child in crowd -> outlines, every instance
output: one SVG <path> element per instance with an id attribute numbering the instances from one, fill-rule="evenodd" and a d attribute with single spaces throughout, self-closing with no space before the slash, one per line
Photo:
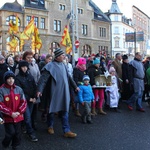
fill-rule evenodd
<path id="1" fill-rule="evenodd" d="M 15 74 L 11 71 L 7 71 L 4 75 L 4 79 L 5 83 L 0 87 L 0 111 L 2 112 L 4 120 L 5 136 L 4 141 L 3 139 L 2 144 L 3 148 L 8 148 L 11 142 L 12 148 L 14 150 L 16 150 L 19 145 L 20 145 L 21 139 L 21 121 L 24 120 L 23 113 L 25 112 L 27 104 L 22 89 L 14 84 L 15 78 Z"/>
<path id="2" fill-rule="evenodd" d="M 24 114 L 24 119 L 25 117 L 24 123 L 25 121 L 27 133 L 32 142 L 37 142 L 38 140 L 34 132 L 34 130 L 32 126 L 31 117 L 32 112 L 33 110 L 33 106 L 36 101 L 36 85 L 35 81 L 33 77 L 28 71 L 29 65 L 27 61 L 23 60 L 22 59 L 19 63 L 19 72 L 17 76 L 16 75 L 16 79 L 15 84 L 22 88 L 25 95 L 25 97 L 27 101 L 27 108 Z"/>
<path id="3" fill-rule="evenodd" d="M 88 75 L 84 75 L 83 78 L 83 85 L 81 85 L 79 86 L 80 90 L 78 93 L 78 97 L 80 102 L 84 108 L 84 111 L 81 117 L 82 118 L 82 122 L 85 123 L 92 123 L 91 118 L 91 102 L 94 101 L 94 96 L 91 85 L 89 83 L 90 79 Z"/>
<path id="4" fill-rule="evenodd" d="M 118 86 L 116 75 L 116 71 L 114 67 L 110 67 L 109 72 L 111 76 L 111 84 L 112 84 L 111 86 L 107 86 L 106 88 L 107 98 L 107 103 L 110 107 L 111 108 L 115 110 L 117 112 L 119 112 L 117 108 L 118 108 L 119 97 Z"/>

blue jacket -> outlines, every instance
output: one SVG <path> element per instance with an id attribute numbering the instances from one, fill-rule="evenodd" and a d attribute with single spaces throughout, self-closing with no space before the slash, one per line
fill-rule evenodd
<path id="1" fill-rule="evenodd" d="M 85 102 L 92 102 L 94 100 L 94 96 L 91 85 L 81 85 L 79 86 L 80 90 L 78 93 L 78 98 L 80 103 Z"/>

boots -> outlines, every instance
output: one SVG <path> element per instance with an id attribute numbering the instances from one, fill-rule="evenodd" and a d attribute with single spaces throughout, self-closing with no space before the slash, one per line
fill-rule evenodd
<path id="1" fill-rule="evenodd" d="M 97 113 L 104 115 L 108 114 L 102 110 L 104 109 L 100 108 L 99 107 L 99 112 Z"/>
<path id="2" fill-rule="evenodd" d="M 81 115 L 78 109 L 75 111 L 75 116 L 80 117 L 81 117 Z"/>
<path id="3" fill-rule="evenodd" d="M 97 115 L 96 110 L 95 108 L 92 108 L 91 113 L 91 115 Z"/>

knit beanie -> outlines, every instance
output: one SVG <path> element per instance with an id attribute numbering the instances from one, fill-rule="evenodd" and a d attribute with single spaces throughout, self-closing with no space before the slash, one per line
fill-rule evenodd
<path id="1" fill-rule="evenodd" d="M 83 77 L 83 81 L 86 80 L 90 80 L 89 76 L 88 75 L 84 75 Z"/>
<path id="2" fill-rule="evenodd" d="M 44 55 L 43 53 L 40 58 L 40 60 L 44 61 L 46 57 L 45 53 Z"/>
<path id="3" fill-rule="evenodd" d="M 21 68 L 22 67 L 26 66 L 28 68 L 29 67 L 29 63 L 27 61 L 23 60 L 22 59 L 19 63 L 19 71 Z"/>
<path id="4" fill-rule="evenodd" d="M 128 56 L 127 55 L 123 55 L 122 58 L 124 60 L 128 59 Z"/>
<path id="5" fill-rule="evenodd" d="M 93 64 L 95 65 L 96 64 L 100 64 L 100 59 L 96 58 L 93 60 Z"/>
<path id="6" fill-rule="evenodd" d="M 109 72 L 109 73 L 113 72 L 117 72 L 116 71 L 114 67 L 110 67 Z"/>
<path id="7" fill-rule="evenodd" d="M 79 65 L 86 64 L 86 59 L 82 57 L 80 58 L 78 58 L 78 63 Z"/>
<path id="8" fill-rule="evenodd" d="M 61 55 L 65 53 L 59 48 L 57 48 L 54 52 L 55 58 L 59 57 Z"/>
<path id="9" fill-rule="evenodd" d="M 13 77 L 15 80 L 15 74 L 10 70 L 6 72 L 5 72 L 3 77 L 4 81 L 5 83 L 6 81 L 9 77 Z"/>

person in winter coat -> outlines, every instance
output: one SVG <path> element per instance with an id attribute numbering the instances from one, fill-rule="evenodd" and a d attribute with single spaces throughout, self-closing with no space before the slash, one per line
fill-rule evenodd
<path id="1" fill-rule="evenodd" d="M 63 61 L 65 57 L 64 52 L 60 49 L 59 48 L 54 51 L 55 56 L 54 61 L 51 62 L 46 65 L 42 70 L 42 74 L 38 83 L 37 88 L 37 95 L 38 97 L 42 95 L 44 89 L 47 83 L 49 83 L 49 99 L 48 104 L 49 102 L 48 121 L 47 119 L 48 127 L 48 133 L 50 134 L 54 134 L 54 128 L 53 130 L 54 122 L 54 113 L 59 112 L 60 112 L 62 121 L 62 126 L 64 134 L 64 137 L 71 138 L 73 138 L 77 136 L 77 134 L 72 132 L 71 132 L 70 128 L 68 115 L 70 104 L 70 97 L 69 84 L 71 84 L 76 91 L 79 91 L 79 89 L 75 83 L 72 78 L 69 74 L 65 65 L 63 62 Z"/>
<path id="2" fill-rule="evenodd" d="M 23 60 L 22 59 L 19 63 L 19 72 L 17 76 L 16 77 L 15 84 L 22 88 L 25 95 L 25 97 L 27 101 L 27 108 L 24 114 L 24 116 L 25 120 L 24 120 L 26 127 L 27 135 L 28 133 L 30 140 L 31 138 L 31 141 L 35 142 L 39 141 L 38 140 L 34 132 L 34 130 L 32 126 L 31 117 L 31 116 L 33 109 L 34 104 L 36 101 L 36 85 L 35 81 L 33 77 L 28 71 L 28 69 L 29 65 L 27 61 Z"/>
<path id="3" fill-rule="evenodd" d="M 5 132 L 5 137 L 2 142 L 3 149 L 4 148 L 8 148 L 10 145 L 11 142 L 12 148 L 14 150 L 16 150 L 19 146 L 21 142 L 21 121 L 25 120 L 24 119 L 23 114 L 25 112 L 27 104 L 26 101 L 24 94 L 21 88 L 17 86 L 14 84 L 15 78 L 15 74 L 11 71 L 7 71 L 4 75 L 4 82 L 5 82 L 0 88 L 0 111 L 1 111 L 3 115 Z"/>
<path id="4" fill-rule="evenodd" d="M 91 116 L 91 102 L 95 101 L 94 100 L 94 96 L 91 85 L 89 83 L 90 79 L 88 75 L 84 75 L 83 78 L 83 85 L 81 85 L 79 86 L 80 90 L 78 93 L 79 102 L 81 103 L 84 108 L 84 113 L 83 111 L 82 115 L 81 119 L 82 117 L 82 122 L 85 123 L 92 123 Z"/>
<path id="5" fill-rule="evenodd" d="M 145 111 L 142 106 L 142 99 L 144 88 L 144 78 L 145 74 L 144 67 L 141 61 L 142 57 L 142 56 L 138 51 L 135 55 L 134 61 L 133 59 L 130 63 L 131 72 L 130 70 L 131 74 L 131 80 L 130 78 L 131 82 L 132 86 L 133 86 L 134 92 L 131 97 L 127 100 L 128 108 L 129 110 L 133 110 L 133 106 L 136 101 L 136 109 L 141 112 L 145 112 Z"/>
<path id="6" fill-rule="evenodd" d="M 76 66 L 73 70 L 73 78 L 74 80 L 78 86 L 82 84 L 82 80 L 84 75 L 86 75 L 86 59 L 82 57 L 78 58 L 78 61 Z M 81 115 L 79 111 L 79 103 L 77 99 L 75 102 L 75 115 L 79 117 L 81 117 Z M 75 95 L 77 94 L 76 92 Z"/>
<path id="7" fill-rule="evenodd" d="M 13 56 L 12 58 L 11 56 L 7 58 L 7 62 L 8 66 L 12 72 L 13 71 L 15 74 L 15 68 Z"/>
<path id="8" fill-rule="evenodd" d="M 93 88 L 94 94 L 94 98 L 95 96 L 94 102 L 92 104 L 92 114 L 97 115 L 96 110 L 96 102 L 98 102 L 98 113 L 101 114 L 106 115 L 106 112 L 103 111 L 104 95 L 104 89 L 102 88 L 97 88 L 96 85 L 95 81 L 95 77 L 101 74 L 102 74 L 102 72 L 100 68 L 99 69 L 100 63 L 100 59 L 96 58 L 93 60 L 93 64 L 90 68 L 89 66 L 88 73 L 88 74 L 90 78 L 90 83 Z"/>
<path id="9" fill-rule="evenodd" d="M 123 84 L 122 99 L 124 100 L 128 100 L 132 94 L 133 93 L 133 89 L 131 89 L 130 84 L 130 66 L 128 60 L 128 56 L 127 55 L 123 55 L 122 58 L 123 61 L 122 66 L 122 79 L 123 83 L 122 86 Z"/>

